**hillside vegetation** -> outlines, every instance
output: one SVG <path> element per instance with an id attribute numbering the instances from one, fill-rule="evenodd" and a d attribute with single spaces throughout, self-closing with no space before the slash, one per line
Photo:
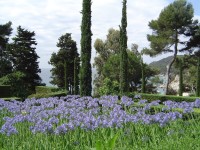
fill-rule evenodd
<path id="1" fill-rule="evenodd" d="M 173 56 L 169 56 L 169 57 L 164 58 L 158 61 L 155 61 L 149 64 L 151 67 L 156 68 L 160 71 L 160 74 L 166 74 L 166 68 L 169 63 L 173 58 Z M 174 66 L 173 64 L 171 71 L 171 73 L 176 74 L 178 74 L 178 71 Z"/>

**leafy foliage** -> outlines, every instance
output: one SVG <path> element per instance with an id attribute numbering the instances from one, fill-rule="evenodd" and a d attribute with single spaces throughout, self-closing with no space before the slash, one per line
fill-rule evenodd
<path id="1" fill-rule="evenodd" d="M 24 96 L 26 96 L 34 92 L 35 88 L 35 86 L 41 85 L 41 79 L 39 75 L 37 74 L 41 72 L 41 70 L 39 68 L 39 63 L 37 60 L 39 57 L 36 52 L 35 49 L 37 48 L 33 47 L 37 45 L 37 43 L 34 37 L 35 36 L 35 32 L 31 32 L 22 28 L 20 25 L 17 29 L 17 35 L 13 38 L 13 42 L 10 44 L 9 49 L 9 53 L 11 56 L 11 62 L 12 60 L 14 74 L 16 73 L 14 72 L 20 72 L 21 75 L 19 76 L 18 77 L 19 73 L 17 73 L 15 77 L 20 78 L 21 84 L 17 85 L 19 86 L 26 89 L 28 91 L 24 93 Z"/>
<path id="2" fill-rule="evenodd" d="M 131 89 L 134 90 L 139 83 L 141 83 L 140 78 L 141 80 L 141 68 L 140 61 L 135 54 L 129 51 L 128 54 L 128 59 L 127 59 L 129 67 L 128 69 L 127 78 L 129 84 Z M 119 75 L 120 69 L 120 65 L 119 67 L 120 61 L 120 56 L 119 54 L 117 55 L 118 54 L 111 56 L 105 64 L 103 68 L 102 76 L 103 75 L 104 77 L 108 77 L 112 80 L 110 81 L 118 81 L 116 82 L 120 83 L 120 73 Z"/>
<path id="3" fill-rule="evenodd" d="M 120 53 L 120 43 L 119 45 L 120 37 L 120 31 L 112 28 L 111 28 L 108 30 L 107 39 L 104 41 L 100 39 L 96 39 L 94 45 L 96 51 L 98 55 L 94 58 L 94 62 L 93 66 L 95 67 L 97 71 L 97 75 L 94 80 L 95 87 L 94 88 L 94 95 L 97 95 L 98 93 L 98 89 L 103 85 L 103 81 L 105 78 L 103 74 L 103 69 L 105 65 L 106 62 L 108 61 L 109 57 Z M 118 64 L 117 64 L 118 66 L 120 65 Z"/>
<path id="4" fill-rule="evenodd" d="M 144 53 L 149 55 L 152 56 L 156 56 L 163 53 L 169 52 L 173 52 L 173 58 L 169 63 L 167 67 L 167 82 L 166 95 L 168 92 L 168 87 L 170 80 L 170 73 L 171 67 L 175 60 L 178 52 L 178 45 L 180 44 L 184 44 L 184 43 L 180 38 L 181 35 L 187 35 L 189 29 L 193 22 L 193 19 L 192 21 L 194 11 L 192 5 L 185 0 L 177 0 L 172 3 L 162 10 L 157 20 L 153 20 L 149 22 L 149 26 L 153 31 L 152 35 L 147 35 L 147 39 L 151 42 L 150 45 L 151 49 L 144 49 Z M 174 46 L 174 49 L 171 49 L 172 46 Z"/>
<path id="5" fill-rule="evenodd" d="M 197 65 L 197 71 L 196 86 L 196 96 L 200 96 L 200 23 L 199 25 L 198 21 L 195 21 L 192 27 L 191 28 L 189 35 L 191 35 L 191 37 L 189 41 L 187 43 L 187 47 L 183 50 L 189 50 L 192 54 L 193 52 L 194 57 L 195 55 L 197 60 L 196 67 Z"/>
<path id="6" fill-rule="evenodd" d="M 72 38 L 70 33 L 66 33 L 66 34 L 61 36 L 56 46 L 60 48 L 58 52 L 56 54 L 55 52 L 53 53 L 49 62 L 53 67 L 51 70 L 52 74 L 52 79 L 51 83 L 54 85 L 56 85 L 60 88 L 66 89 L 68 91 L 72 94 L 75 94 L 74 92 L 76 88 L 77 93 L 76 94 L 78 94 L 79 88 L 78 90 L 79 82 L 78 73 L 74 74 L 74 72 L 79 72 L 80 64 L 80 60 L 79 55 L 77 51 L 77 48 L 76 43 Z M 76 78 L 75 82 L 74 79 L 74 78 Z M 73 83 L 76 82 L 76 84 Z"/>
<path id="7" fill-rule="evenodd" d="M 26 85 L 24 83 L 24 79 L 26 76 L 25 74 L 19 71 L 17 71 L 0 78 L 0 81 L 3 86 L 4 85 L 9 85 L 11 86 L 10 89 L 11 96 L 20 97 L 18 98 L 25 99 L 30 93 L 29 89 L 27 89 Z"/>
<path id="8" fill-rule="evenodd" d="M 119 88 L 120 90 L 119 86 L 119 82 L 117 81 L 111 81 L 111 79 L 109 78 L 105 78 L 103 82 L 103 87 L 102 85 L 99 89 L 99 95 L 115 95 L 119 94 L 120 91 Z"/>
<path id="9" fill-rule="evenodd" d="M 137 57 L 132 51 L 128 51 L 128 59 L 127 59 L 129 67 L 128 69 L 127 78 L 129 86 L 129 91 L 140 91 L 141 87 L 141 80 L 142 76 L 141 65 L 143 65 L 145 69 L 144 76 L 145 83 L 147 83 L 150 78 L 154 75 L 158 73 L 157 70 L 155 70 L 151 68 L 146 64 L 141 64 L 140 59 L 140 57 Z M 119 65 L 120 61 L 120 54 L 115 54 L 108 59 L 103 68 L 102 72 L 102 76 L 106 78 L 109 78 L 111 82 L 115 82 L 120 83 L 120 73 L 119 75 L 120 67 Z M 146 91 L 150 92 L 154 89 L 153 88 L 150 91 L 150 89 Z M 145 84 L 145 86 L 150 86 L 147 84 Z M 103 83 L 103 87 L 105 86 Z M 118 93 L 120 92 L 119 90 Z M 100 88 L 101 90 L 101 87 Z"/>
<path id="10" fill-rule="evenodd" d="M 12 28 L 11 27 L 12 23 L 10 22 L 7 23 L 2 25 L 0 25 L 0 78 L 12 72 L 12 64 L 11 64 L 7 48 L 8 43 L 9 39 L 9 35 L 10 36 L 12 32 Z"/>

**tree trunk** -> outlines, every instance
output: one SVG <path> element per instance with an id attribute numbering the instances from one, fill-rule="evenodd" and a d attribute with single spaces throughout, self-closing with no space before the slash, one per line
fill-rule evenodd
<path id="1" fill-rule="evenodd" d="M 144 66 L 143 61 L 141 65 L 142 65 L 142 93 L 145 93 L 145 79 L 144 70 Z"/>
<path id="2" fill-rule="evenodd" d="M 167 65 L 166 81 L 166 87 L 165 94 L 166 96 L 169 92 L 169 88 L 170 78 L 170 74 L 171 68 L 176 59 L 178 51 L 178 34 L 177 29 L 175 35 L 176 33 L 175 37 L 176 35 L 175 40 L 176 40 L 175 43 L 174 50 L 175 48 L 174 56 L 170 63 Z"/>
<path id="3" fill-rule="evenodd" d="M 64 62 L 64 77 L 65 89 L 67 92 L 67 70 L 66 59 Z"/>
<path id="4" fill-rule="evenodd" d="M 182 58 L 180 58 L 179 67 L 179 96 L 182 96 L 183 92 L 183 62 Z"/>

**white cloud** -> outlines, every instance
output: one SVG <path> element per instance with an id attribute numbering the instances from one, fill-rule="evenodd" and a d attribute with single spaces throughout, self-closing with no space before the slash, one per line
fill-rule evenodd
<path id="1" fill-rule="evenodd" d="M 80 51 L 80 40 L 81 34 L 80 30 L 81 20 L 82 0 L 14 0 L 1 0 L 0 3 L 1 8 L 0 11 L 1 16 L 0 20 L 0 24 L 7 23 L 5 22 L 11 21 L 13 22 L 14 34 L 16 31 L 16 27 L 19 25 L 31 31 L 35 31 L 36 35 L 36 39 L 38 43 L 37 48 L 37 52 L 40 57 L 40 67 L 43 68 L 51 67 L 48 62 L 53 52 L 57 52 L 58 48 L 56 46 L 59 37 L 67 32 L 72 34 L 72 38 L 76 41 Z M 157 18 L 160 12 L 163 8 L 169 4 L 169 0 L 128 0 L 127 4 L 127 13 L 128 25 L 127 29 L 128 37 L 128 44 L 130 47 L 131 43 L 137 43 L 141 49 L 148 46 L 149 44 L 146 38 L 146 34 L 151 32 L 150 31 L 148 26 L 148 22 L 152 20 Z M 122 0 L 93 0 L 92 5 L 92 21 L 93 43 L 96 38 L 101 38 L 105 40 L 108 29 L 112 27 L 118 30 L 118 27 L 121 23 L 121 16 Z M 156 59 L 145 57 L 147 63 Z M 93 48 L 92 53 L 93 58 L 96 52 Z"/>

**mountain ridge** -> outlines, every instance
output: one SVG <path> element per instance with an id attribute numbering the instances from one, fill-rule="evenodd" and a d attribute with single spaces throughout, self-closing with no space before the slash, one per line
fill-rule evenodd
<path id="1" fill-rule="evenodd" d="M 167 57 L 157 61 L 154 61 L 149 64 L 150 66 L 151 67 L 156 68 L 161 72 L 159 73 L 165 75 L 167 70 L 167 66 L 171 60 L 172 60 L 174 56 L 169 56 Z M 171 69 L 171 73 L 176 74 L 178 73 L 178 71 L 174 66 L 174 64 L 173 64 Z"/>

